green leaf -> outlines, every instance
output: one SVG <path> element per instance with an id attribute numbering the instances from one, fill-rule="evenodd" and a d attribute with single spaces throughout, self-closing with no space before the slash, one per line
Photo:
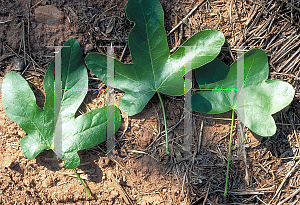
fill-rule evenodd
<path id="1" fill-rule="evenodd" d="M 275 134 L 276 130 L 276 126 L 273 118 L 271 115 L 279 111 L 288 105 L 293 99 L 295 91 L 291 85 L 285 82 L 274 80 L 267 80 L 269 71 L 268 64 L 268 58 L 264 51 L 257 49 L 253 49 L 244 54 L 244 103 L 243 107 L 238 107 L 237 102 L 237 90 L 236 86 L 237 80 L 237 61 L 235 62 L 229 67 L 220 60 L 216 59 L 210 63 L 199 68 L 195 71 L 196 79 L 200 88 L 205 90 L 192 95 L 192 109 L 195 111 L 213 114 L 226 112 L 230 110 L 234 110 L 240 119 L 243 119 L 242 114 L 242 108 L 243 108 L 245 116 L 243 123 L 251 130 L 257 134 L 263 136 L 271 136 Z"/>
<path id="2" fill-rule="evenodd" d="M 134 26 L 130 32 L 129 37 L 129 47 L 131 54 L 133 64 L 125 64 L 115 59 L 114 62 L 114 69 L 115 76 L 114 87 L 124 91 L 125 93 L 122 97 L 119 103 L 119 108 L 130 116 L 134 115 L 142 111 L 145 106 L 155 93 L 158 92 L 173 96 L 179 96 L 184 94 L 184 82 L 183 75 L 185 74 L 184 67 L 187 62 L 192 61 L 192 70 L 211 61 L 218 55 L 225 40 L 221 32 L 213 30 L 207 30 L 199 32 L 186 41 L 182 46 L 194 46 L 186 51 L 184 47 L 180 47 L 173 55 L 170 55 L 164 25 L 163 10 L 158 0 L 129 0 L 127 4 L 126 13 L 129 20 L 134 22 Z M 85 59 L 87 67 L 99 78 L 107 85 L 107 56 L 99 53 L 91 53 Z"/>
<path id="3" fill-rule="evenodd" d="M 96 109 L 88 113 L 75 118 L 75 113 L 86 96 L 87 90 L 81 88 L 88 88 L 88 76 L 80 46 L 76 39 L 70 39 L 63 45 L 71 47 L 63 47 L 61 51 L 62 67 L 62 89 L 65 89 L 62 93 L 61 115 L 62 131 L 62 140 L 54 145 L 54 133 L 58 123 L 55 119 L 54 104 L 54 61 L 52 61 L 47 71 L 43 82 L 45 94 L 45 101 L 43 110 L 36 105 L 36 99 L 26 80 L 18 74 L 14 72 L 10 72 L 3 78 L 2 93 L 2 98 L 3 108 L 6 114 L 10 119 L 18 124 L 28 135 L 20 140 L 20 144 L 25 156 L 30 160 L 34 158 L 42 151 L 51 149 L 56 153 L 61 153 L 59 157 L 65 161 L 65 167 L 69 169 L 74 169 L 81 163 L 77 151 L 93 147 L 98 144 L 106 140 L 107 107 Z M 114 116 L 108 116 L 108 118 L 115 117 L 115 132 L 120 127 L 121 121 L 120 111 L 115 107 Z"/>

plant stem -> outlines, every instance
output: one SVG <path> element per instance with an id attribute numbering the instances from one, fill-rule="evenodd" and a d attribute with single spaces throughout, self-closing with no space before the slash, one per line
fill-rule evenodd
<path id="1" fill-rule="evenodd" d="M 228 157 L 227 169 L 226 176 L 225 188 L 224 192 L 224 196 L 226 196 L 227 195 L 228 181 L 229 170 L 230 160 L 231 149 L 232 139 L 233 126 L 234 122 L 234 113 L 235 113 L 233 109 L 232 112 L 232 119 L 231 123 L 230 138 L 229 142 Z"/>
<path id="2" fill-rule="evenodd" d="M 74 173 L 81 183 L 89 195 L 91 195 L 91 192 L 89 190 L 85 185 L 78 174 L 75 170 L 76 169 L 72 169 Z"/>
<path id="3" fill-rule="evenodd" d="M 163 114 L 165 127 L 166 143 L 166 148 L 165 153 L 168 154 L 169 154 L 169 151 L 168 138 L 167 122 L 166 121 L 165 111 L 164 107 L 163 102 L 159 93 L 160 92 L 157 92 L 159 99 L 161 103 Z"/>

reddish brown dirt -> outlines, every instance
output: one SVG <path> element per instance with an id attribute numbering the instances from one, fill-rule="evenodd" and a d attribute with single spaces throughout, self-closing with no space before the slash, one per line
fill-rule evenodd
<path id="1" fill-rule="evenodd" d="M 122 126 L 116 134 L 117 146 L 115 152 L 116 158 L 111 159 L 105 158 L 105 142 L 89 150 L 80 151 L 81 165 L 76 169 L 93 195 L 89 196 L 71 171 L 64 168 L 62 162 L 56 159 L 52 151 L 45 151 L 32 160 L 25 159 L 18 141 L 27 134 L 19 126 L 7 118 L 3 110 L 0 95 L 0 204 L 153 204 L 224 204 L 228 203 L 257 204 L 268 203 L 289 171 L 294 167 L 299 157 L 297 141 L 299 133 L 299 98 L 295 99 L 289 107 L 275 116 L 279 130 L 273 138 L 261 138 L 253 135 L 250 131 L 246 131 L 246 141 L 247 163 L 250 185 L 246 184 L 244 163 L 236 159 L 234 142 L 229 179 L 229 197 L 223 197 L 225 181 L 230 124 L 230 113 L 215 116 L 193 113 L 193 138 L 192 155 L 188 155 L 184 145 L 182 116 L 184 103 L 183 97 L 174 97 L 162 96 L 166 110 L 168 127 L 173 129 L 169 132 L 170 144 L 170 155 L 165 155 L 164 127 L 161 106 L 155 94 L 142 112 L 130 118 L 122 113 Z M 22 75 L 29 83 L 37 98 L 37 104 L 42 108 L 44 100 L 42 82 L 45 71 L 52 59 L 54 49 L 44 46 L 61 45 L 70 38 L 75 38 L 79 41 L 84 53 L 97 52 L 105 53 L 105 46 L 112 42 L 116 45 L 126 46 L 129 31 L 132 25 L 125 17 L 126 1 L 117 0 L 77 1 L 40 0 L 22 1 L 2 0 L 0 6 L 0 82 L 6 73 L 19 67 L 16 60 L 26 58 L 27 71 Z M 183 25 L 168 37 L 170 50 L 181 44 L 196 32 L 206 29 L 216 29 L 222 31 L 225 35 L 228 45 L 237 45 L 250 24 L 245 24 L 251 15 L 250 11 L 254 3 L 250 1 L 207 1 L 200 6 Z M 168 32 L 183 19 L 200 1 L 181 1 L 161 0 L 165 15 L 165 27 Z M 106 91 L 89 92 L 84 102 L 79 111 L 83 113 L 106 105 Z M 289 196 L 300 187 L 298 166 L 281 188 L 280 197 L 272 202 L 273 205 Z M 298 90 L 298 78 L 294 78 L 298 73 L 281 74 L 275 73 L 273 68 L 272 78 L 290 82 Z M 228 64 L 232 63 L 236 55 L 236 51 L 230 52 L 228 48 L 223 48 L 219 57 Z M 130 54 L 127 48 L 122 57 L 123 48 L 115 49 L 115 57 L 127 63 L 131 62 Z M 64 18 L 51 19 L 51 8 L 43 14 L 43 6 L 54 6 Z M 98 88 L 105 85 L 90 74 L 90 88 Z M 116 91 L 116 105 L 122 95 L 122 91 Z M 267 12 L 259 20 L 259 25 L 264 24 Z M 299 197 L 293 197 L 289 202 L 299 203 Z M 280 27 L 284 19 L 279 19 L 275 27 Z M 265 48 L 271 60 L 273 51 Z M 267 5 L 266 1 L 260 1 L 256 5 Z M 278 38 L 284 39 L 285 35 L 283 30 Z M 257 42 L 266 37 L 258 36 Z M 199 129 L 203 122 L 203 130 Z"/>

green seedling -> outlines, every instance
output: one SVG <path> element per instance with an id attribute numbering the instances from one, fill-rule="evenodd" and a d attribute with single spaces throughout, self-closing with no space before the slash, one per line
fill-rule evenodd
<path id="1" fill-rule="evenodd" d="M 106 140 L 107 117 L 114 117 L 115 121 L 115 131 L 119 129 L 121 122 L 120 112 L 118 108 L 114 107 L 114 116 L 107 116 L 107 107 L 100 108 L 93 110 L 88 113 L 75 118 L 75 114 L 87 94 L 88 82 L 88 77 L 87 70 L 84 64 L 84 58 L 79 44 L 76 39 L 70 39 L 63 46 L 70 46 L 61 48 L 62 62 L 62 96 L 60 109 L 61 117 L 61 136 L 59 141 L 54 141 L 56 131 L 59 121 L 55 118 L 54 103 L 54 81 L 55 77 L 54 72 L 54 61 L 52 61 L 46 73 L 43 83 L 45 94 L 45 101 L 43 109 L 37 106 L 35 96 L 25 79 L 15 72 L 10 72 L 4 77 L 2 87 L 2 98 L 3 108 L 6 114 L 10 119 L 18 124 L 28 135 L 20 140 L 21 147 L 26 158 L 30 160 L 35 158 L 37 155 L 45 150 L 53 150 L 64 162 L 66 169 L 72 169 L 86 190 L 90 195 L 90 192 L 76 173 L 75 169 L 80 163 L 80 159 L 77 151 L 90 148 Z"/>
<path id="2" fill-rule="evenodd" d="M 239 69 L 236 61 L 229 67 L 219 59 L 216 59 L 209 63 L 199 68 L 195 72 L 195 76 L 200 88 L 205 90 L 192 95 L 192 110 L 205 113 L 214 114 L 223 113 L 232 110 L 232 118 L 230 135 L 226 181 L 224 196 L 227 194 L 228 175 L 229 169 L 230 154 L 234 117 L 234 113 L 236 113 L 238 118 L 244 123 L 244 125 L 257 134 L 263 136 L 271 136 L 275 134 L 276 130 L 276 125 L 272 115 L 289 105 L 293 99 L 295 92 L 292 86 L 288 83 L 277 80 L 268 80 L 269 69 L 267 56 L 264 51 L 257 49 L 252 49 L 244 54 L 244 91 L 243 95 L 244 101 L 243 105 L 237 105 L 237 97 L 241 96 L 242 93 L 237 93 L 237 69 Z"/>
<path id="3" fill-rule="evenodd" d="M 180 47 L 174 54 L 170 55 L 164 24 L 164 15 L 162 7 L 158 0 L 129 0 L 127 4 L 126 11 L 127 18 L 135 24 L 129 34 L 129 47 L 133 64 L 125 64 L 115 59 L 114 62 L 114 71 L 115 75 L 114 87 L 119 89 L 125 92 L 119 103 L 119 108 L 129 116 L 135 115 L 143 110 L 145 106 L 155 93 L 157 93 L 161 103 L 165 123 L 166 143 L 166 154 L 168 154 L 168 136 L 164 106 L 161 98 L 160 93 L 172 96 L 180 96 L 184 94 L 184 81 L 183 76 L 185 73 L 185 64 L 191 61 L 193 69 L 201 66 L 211 61 L 218 55 L 225 40 L 224 36 L 221 32 L 213 30 L 202 31 L 197 33 L 185 42 L 182 46 L 194 46 L 186 52 L 184 47 Z M 107 56 L 100 53 L 91 53 L 85 59 L 86 65 L 96 76 L 107 84 L 106 78 L 107 72 Z"/>

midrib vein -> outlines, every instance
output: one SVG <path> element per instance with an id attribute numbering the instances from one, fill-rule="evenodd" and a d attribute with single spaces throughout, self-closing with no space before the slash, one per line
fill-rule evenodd
<path id="1" fill-rule="evenodd" d="M 144 13 L 142 6 L 141 5 L 142 11 L 142 12 L 146 28 L 147 40 L 148 46 L 148 50 L 150 58 L 152 71 L 153 75 L 154 83 L 155 90 L 156 88 L 157 90 L 156 81 L 153 65 L 153 61 L 151 51 L 149 39 L 148 30 L 148 24 L 147 26 L 148 22 L 147 24 L 146 21 Z"/>

